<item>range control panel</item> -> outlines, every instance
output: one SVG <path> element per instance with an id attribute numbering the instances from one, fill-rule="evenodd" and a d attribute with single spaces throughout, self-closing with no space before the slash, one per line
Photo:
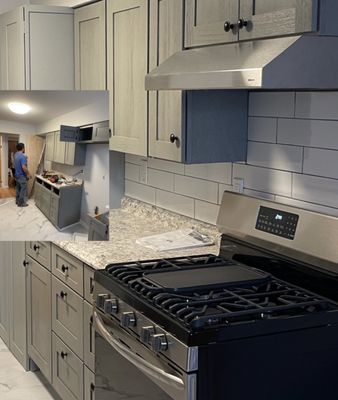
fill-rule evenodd
<path id="1" fill-rule="evenodd" d="M 274 209 L 261 206 L 259 210 L 255 229 L 282 237 L 290 240 L 294 240 L 298 223 L 299 217 L 298 215 Z"/>

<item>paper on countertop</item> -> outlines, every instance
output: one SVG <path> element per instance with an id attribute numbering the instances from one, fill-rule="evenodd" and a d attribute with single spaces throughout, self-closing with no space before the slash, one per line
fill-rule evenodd
<path id="1" fill-rule="evenodd" d="M 198 247 L 214 245 L 214 241 L 207 236 L 199 233 L 195 230 L 191 229 L 182 229 L 152 236 L 145 237 L 140 239 L 137 239 L 136 242 L 138 244 L 156 251 L 166 251 Z"/>

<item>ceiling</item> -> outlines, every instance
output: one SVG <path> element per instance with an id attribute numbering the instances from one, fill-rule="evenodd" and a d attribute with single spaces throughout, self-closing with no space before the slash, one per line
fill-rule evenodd
<path id="1" fill-rule="evenodd" d="M 25 91 L 5 91 L 0 93 L 0 120 L 35 125 L 40 124 L 94 103 L 105 98 L 108 102 L 108 92 L 98 91 Z M 20 102 L 27 103 L 32 109 L 27 115 L 18 115 L 11 112 L 8 107 L 9 102 Z"/>

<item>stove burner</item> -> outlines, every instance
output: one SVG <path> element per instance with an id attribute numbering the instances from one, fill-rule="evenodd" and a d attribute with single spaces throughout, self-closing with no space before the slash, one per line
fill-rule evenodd
<path id="1" fill-rule="evenodd" d="M 106 274 L 158 309 L 178 321 L 191 331 L 196 331 L 251 322 L 268 319 L 287 318 L 306 315 L 331 309 L 332 305 L 329 301 L 306 290 L 272 277 L 266 282 L 249 286 L 244 285 L 233 287 L 224 287 L 213 290 L 200 288 L 192 288 L 187 292 L 177 294 L 156 285 L 147 280 L 145 272 L 157 270 L 164 271 L 175 271 L 183 269 L 191 269 L 191 274 L 197 274 L 199 268 L 209 266 L 235 266 L 235 262 L 219 257 L 206 255 L 202 256 L 152 261 L 113 265 L 106 268 Z"/>

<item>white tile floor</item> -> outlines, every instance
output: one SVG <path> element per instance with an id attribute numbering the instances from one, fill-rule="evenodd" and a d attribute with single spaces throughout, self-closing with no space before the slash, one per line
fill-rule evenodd
<path id="1" fill-rule="evenodd" d="M 76 241 L 87 240 L 86 231 L 85 227 L 81 224 L 77 224 L 61 232 L 56 229 L 52 224 L 35 205 L 33 200 L 28 201 L 29 206 L 24 208 L 18 208 L 15 203 L 15 199 L 0 199 L 0 241 L 9 240 L 17 241 L 31 239 L 29 240 L 58 241 Z"/>
<path id="2" fill-rule="evenodd" d="M 43 377 L 40 372 L 35 373 L 31 372 L 26 372 L 24 369 L 10 352 L 0 338 L 0 400 L 23 400 L 27 399 L 38 400 L 56 400 L 58 399 L 57 395 L 53 393 L 50 387 Z"/>

